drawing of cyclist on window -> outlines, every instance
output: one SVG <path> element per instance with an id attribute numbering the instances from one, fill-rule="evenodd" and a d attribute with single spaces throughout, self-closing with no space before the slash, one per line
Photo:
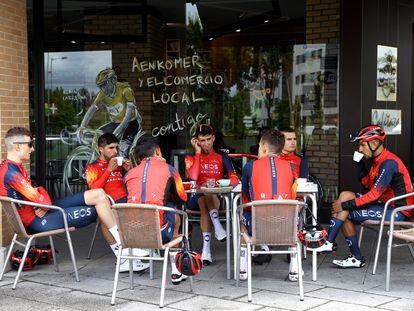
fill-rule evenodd
<path id="1" fill-rule="evenodd" d="M 87 127 L 96 112 L 101 109 L 105 108 L 109 115 L 111 121 L 103 125 L 99 129 L 105 133 L 113 133 L 120 141 L 120 155 L 127 156 L 131 147 L 135 146 L 137 140 L 143 134 L 141 125 L 142 119 L 139 113 L 131 86 L 126 82 L 118 82 L 115 70 L 108 68 L 99 72 L 96 78 L 96 83 L 100 90 L 97 95 L 92 104 L 87 111 L 78 129 L 78 141 L 83 142 L 83 134 L 87 131 Z"/>

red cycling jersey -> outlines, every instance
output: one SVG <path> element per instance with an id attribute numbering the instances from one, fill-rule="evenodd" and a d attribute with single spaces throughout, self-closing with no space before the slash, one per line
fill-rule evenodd
<path id="1" fill-rule="evenodd" d="M 303 178 L 308 178 L 309 172 L 307 159 L 305 157 L 298 155 L 294 152 L 293 152 L 286 154 L 282 152 L 278 155 L 280 159 L 286 160 L 293 164 L 295 169 L 295 175 L 298 179 L 298 177 Z"/>
<path id="2" fill-rule="evenodd" d="M 230 180 L 230 184 L 234 186 L 238 184 L 239 180 L 237 176 L 230 158 L 229 158 L 227 154 L 218 153 L 213 150 L 209 153 L 197 153 L 193 156 L 187 155 L 185 158 L 185 164 L 188 175 L 190 179 L 197 181 L 197 185 L 201 185 L 206 183 L 207 179 L 213 179 L 218 180 L 223 178 L 225 173 Z"/>
<path id="3" fill-rule="evenodd" d="M 362 185 L 370 191 L 355 199 L 341 203 L 344 210 L 350 210 L 358 208 L 364 208 L 364 205 L 377 202 L 380 200 L 383 205 L 391 198 L 413 192 L 413 188 L 408 170 L 399 158 L 394 154 L 388 150 L 384 149 L 381 154 L 374 158 L 372 166 L 369 172 L 365 169 L 365 166 L 361 165 L 360 180 Z M 393 202 L 391 205 L 396 207 L 414 204 L 414 197 L 411 197 Z M 412 210 L 402 211 L 402 212 L 406 217 L 411 217 Z"/>
<path id="4" fill-rule="evenodd" d="M 128 203 L 141 203 L 152 204 L 162 206 L 168 206 L 182 204 L 187 201 L 187 195 L 184 189 L 180 175 L 172 166 L 155 157 L 149 157 L 141 161 L 141 163 L 127 172 L 125 179 L 128 195 Z M 163 228 L 165 223 L 164 218 L 164 211 L 160 211 L 160 223 Z"/>
<path id="5" fill-rule="evenodd" d="M 123 169 L 120 165 L 113 171 L 107 170 L 108 162 L 101 160 L 99 157 L 97 160 L 86 167 L 85 175 L 87 183 L 90 189 L 97 189 L 102 188 L 105 192 L 107 194 L 112 197 L 114 201 L 116 201 L 122 198 L 127 196 L 123 181 Z"/>
<path id="6" fill-rule="evenodd" d="M 284 199 L 296 199 L 296 188 L 294 166 L 290 163 L 281 159 L 274 155 L 271 155 L 255 161 L 249 162 L 244 166 L 242 174 L 242 204 L 257 200 Z"/>
<path id="7" fill-rule="evenodd" d="M 0 196 L 6 196 L 11 198 L 43 204 L 51 204 L 51 200 L 46 190 L 42 187 L 34 188 L 31 183 L 30 177 L 21 163 L 17 163 L 10 160 L 5 160 L 0 166 Z M 36 218 L 33 207 L 20 205 L 18 207 L 18 212 L 25 227 L 26 227 Z"/>

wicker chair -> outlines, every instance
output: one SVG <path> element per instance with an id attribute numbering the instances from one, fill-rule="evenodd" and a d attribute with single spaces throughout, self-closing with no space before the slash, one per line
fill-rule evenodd
<path id="1" fill-rule="evenodd" d="M 112 208 L 114 212 L 121 240 L 120 248 L 118 253 L 117 262 L 115 273 L 114 285 L 112 295 L 111 304 L 114 305 L 116 295 L 119 273 L 121 259 L 139 259 L 150 260 L 150 274 L 152 279 L 152 273 L 153 267 L 152 263 L 154 260 L 163 261 L 163 265 L 161 290 L 159 307 L 164 307 L 164 297 L 165 291 L 168 256 L 171 247 L 182 241 L 184 235 L 187 237 L 188 227 L 188 221 L 187 214 L 183 211 L 171 208 L 147 204 L 136 204 L 128 203 L 126 204 L 114 204 Z M 160 227 L 159 214 L 161 210 L 166 211 L 170 211 L 183 216 L 183 234 L 176 236 L 167 244 L 162 244 L 161 231 Z M 151 256 L 147 257 L 133 256 L 131 252 L 127 255 L 122 254 L 122 248 L 139 248 L 164 250 L 164 256 L 160 258 Z M 130 288 L 133 289 L 133 279 L 132 262 L 130 262 Z M 192 285 L 192 279 L 190 276 L 190 281 Z"/>
<path id="2" fill-rule="evenodd" d="M 252 273 L 251 256 L 255 254 L 289 254 L 296 253 L 298 262 L 299 288 L 300 300 L 304 300 L 303 281 L 302 275 L 301 246 L 298 240 L 297 230 L 298 210 L 299 206 L 303 206 L 307 204 L 294 200 L 261 200 L 239 205 L 237 214 L 238 218 L 237 236 L 238 236 L 236 260 L 236 271 L 237 285 L 239 285 L 240 261 L 240 217 L 244 208 L 251 207 L 252 211 L 252 236 L 250 237 L 246 231 L 243 235 L 247 245 L 248 269 L 248 301 L 252 302 Z M 295 251 L 288 250 L 252 251 L 252 246 L 256 245 L 283 246 L 297 246 Z"/>
<path id="3" fill-rule="evenodd" d="M 61 207 L 50 205 L 39 204 L 27 201 L 17 200 L 6 197 L 0 197 L 0 203 L 9 221 L 14 232 L 14 236 L 5 260 L 0 276 L 0 280 L 2 280 L 6 267 L 12 253 L 15 244 L 25 247 L 22 259 L 12 288 L 15 290 L 19 279 L 30 247 L 33 239 L 40 237 L 45 237 L 49 236 L 55 268 L 58 272 L 58 265 L 55 252 L 52 235 L 65 234 L 70 252 L 75 274 L 76 281 L 80 282 L 79 279 L 74 252 L 69 231 L 75 230 L 75 227 L 68 227 L 66 212 Z M 32 234 L 28 233 L 21 220 L 17 210 L 16 204 L 28 205 L 35 207 L 41 207 L 61 211 L 64 222 L 64 228 Z M 22 239 L 27 239 L 27 243 L 20 241 Z"/>
<path id="4" fill-rule="evenodd" d="M 360 231 L 359 236 L 358 244 L 361 245 L 364 228 L 371 229 L 376 231 L 373 227 L 379 226 L 380 227 L 378 231 L 377 244 L 372 274 L 376 274 L 376 272 L 378 261 L 382 237 L 384 226 L 390 226 L 391 221 L 385 221 L 385 217 L 387 213 L 388 206 L 393 202 L 413 196 L 414 196 L 414 192 L 392 198 L 388 200 L 385 204 L 383 214 L 381 221 L 377 220 L 368 220 L 362 223 Z M 393 220 L 394 226 L 398 226 L 404 228 L 414 228 L 414 223 L 412 220 L 398 221 Z M 408 247 L 413 258 L 414 258 L 414 251 L 411 244 L 407 244 Z"/>
<path id="5" fill-rule="evenodd" d="M 414 243 L 414 228 L 395 230 L 394 229 L 395 224 L 398 223 L 394 219 L 396 213 L 401 211 L 413 209 L 414 205 L 405 206 L 396 208 L 392 211 L 390 221 L 390 229 L 388 233 L 389 237 L 387 248 L 387 252 L 386 275 L 386 291 L 389 291 L 391 260 L 391 255 L 392 247 L 396 247 L 408 245 L 411 246 L 412 243 Z M 401 244 L 393 244 L 393 239 L 394 237 L 401 240 L 403 240 L 407 243 Z"/>

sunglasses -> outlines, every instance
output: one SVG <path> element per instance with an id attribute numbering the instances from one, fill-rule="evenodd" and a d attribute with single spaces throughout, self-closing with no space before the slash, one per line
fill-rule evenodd
<path id="1" fill-rule="evenodd" d="M 35 147 L 34 146 L 34 141 L 32 140 L 28 142 L 15 142 L 12 144 L 27 144 L 29 148 Z"/>

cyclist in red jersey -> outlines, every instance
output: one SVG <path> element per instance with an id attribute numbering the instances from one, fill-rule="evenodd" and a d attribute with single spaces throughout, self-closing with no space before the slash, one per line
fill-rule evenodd
<path id="1" fill-rule="evenodd" d="M 307 159 L 303 156 L 296 154 L 297 146 L 297 140 L 295 131 L 290 127 L 286 127 L 279 130 L 282 132 L 285 138 L 285 143 L 282 151 L 279 156 L 282 159 L 286 160 L 290 162 L 294 165 L 296 171 L 297 177 L 304 178 L 308 178 L 309 172 L 308 163 Z"/>
<path id="2" fill-rule="evenodd" d="M 128 203 L 143 203 L 169 207 L 173 208 L 186 202 L 187 198 L 180 175 L 176 169 L 170 165 L 168 165 L 163 157 L 158 143 L 152 139 L 145 139 L 140 142 L 136 149 L 136 158 L 140 160 L 140 164 L 128 171 L 125 177 L 125 181 L 128 193 Z M 175 231 L 177 234 L 180 223 L 180 218 L 175 213 L 168 211 L 160 211 L 160 217 L 161 235 L 163 244 L 168 243 L 173 237 Z M 179 272 L 175 264 L 175 256 L 177 252 L 170 252 L 170 258 L 172 270 L 171 279 L 174 285 L 178 284 L 187 277 Z"/>
<path id="3" fill-rule="evenodd" d="M 208 179 L 212 179 L 216 180 L 224 178 L 225 174 L 230 180 L 232 186 L 238 185 L 239 181 L 230 158 L 224 153 L 218 153 L 213 150 L 213 144 L 215 139 L 214 132 L 211 126 L 206 124 L 197 126 L 196 135 L 190 140 L 196 155 L 192 156 L 188 155 L 185 158 L 185 165 L 189 178 L 196 181 L 198 186 L 205 185 Z M 215 236 L 219 241 L 224 241 L 227 235 L 225 230 L 219 220 L 218 210 L 220 205 L 220 201 L 217 195 L 194 194 L 190 199 L 188 206 L 189 209 L 199 209 L 201 214 L 200 217 L 200 224 L 203 237 L 203 245 L 202 258 L 204 266 L 212 263 L 211 250 L 210 246 L 212 225 L 214 226 Z"/>
<path id="4" fill-rule="evenodd" d="M 87 166 L 85 172 L 86 180 L 90 189 L 97 189 L 102 188 L 107 195 L 111 196 L 116 203 L 127 203 L 127 196 L 123 181 L 123 177 L 126 171 L 128 171 L 131 167 L 130 159 L 124 158 L 122 166 L 118 165 L 116 157 L 118 155 L 119 145 L 119 140 L 113 133 L 105 133 L 99 137 L 98 144 L 99 158 L 94 162 Z"/>
<path id="5" fill-rule="evenodd" d="M 66 212 L 68 225 L 78 228 L 86 226 L 95 221 L 98 216 L 109 232 L 105 237 L 109 245 L 119 245 L 120 239 L 116 224 L 115 219 L 110 209 L 110 202 L 102 189 L 89 190 L 82 193 L 78 193 L 52 202 L 46 190 L 42 187 L 33 187 L 30 178 L 25 169 L 22 162 L 30 160 L 30 155 L 34 151 L 33 144 L 32 135 L 29 130 L 21 127 L 16 127 L 7 131 L 5 138 L 5 143 L 7 151 L 7 158 L 0 166 L 0 196 L 7 196 L 14 199 L 27 201 L 49 205 L 52 204 L 62 207 Z M 63 219 L 62 215 L 59 211 L 25 205 L 18 205 L 18 212 L 24 225 L 30 232 L 35 233 L 64 228 Z"/>
<path id="6" fill-rule="evenodd" d="M 267 130 L 262 135 L 259 145 L 258 156 L 258 160 L 246 164 L 243 169 L 242 176 L 242 204 L 257 200 L 282 199 L 296 199 L 296 194 L 295 171 L 292 163 L 280 159 L 278 156 L 284 145 L 284 136 L 278 130 Z M 247 280 L 247 248 L 241 247 L 240 270 L 240 280 Z M 250 235 L 252 234 L 251 219 L 251 209 L 245 209 L 242 218 L 243 224 L 241 228 L 242 232 L 248 231 Z M 289 270 L 289 279 L 296 282 L 298 278 L 298 271 L 296 258 L 292 258 Z M 269 250 L 268 246 L 262 246 L 262 250 Z"/>
<path id="7" fill-rule="evenodd" d="M 105 133 L 98 138 L 98 144 L 99 158 L 95 161 L 86 167 L 85 174 L 87 183 L 90 189 L 102 189 L 117 203 L 127 203 L 127 196 L 123 178 L 124 174 L 131 168 L 131 163 L 129 159 L 123 158 L 123 165 L 119 167 L 116 157 L 119 151 L 119 140 L 113 133 Z M 138 259 L 133 261 L 133 271 L 142 271 L 149 268 L 149 263 L 145 263 Z M 120 272 L 125 272 L 129 271 L 129 260 L 123 259 L 121 262 Z M 137 255 L 144 256 L 149 254 L 147 251 L 135 248 L 132 252 Z M 103 235 L 107 234 L 107 230 L 103 225 L 101 228 Z M 124 249 L 126 255 L 129 251 L 129 249 Z M 116 245 L 112 245 L 111 247 L 116 247 Z"/>
<path id="8" fill-rule="evenodd" d="M 374 125 L 369 125 L 362 128 L 356 136 L 351 135 L 351 142 L 359 142 L 359 152 L 363 154 L 365 161 L 358 163 L 360 183 L 368 191 L 362 195 L 347 191 L 341 193 L 338 199 L 333 203 L 332 210 L 332 217 L 330 227 L 328 234 L 328 241 L 317 250 L 322 251 L 333 251 L 335 248 L 334 242 L 341 228 L 351 252 L 350 256 L 342 260 L 334 260 L 333 263 L 338 266 L 344 268 L 357 268 L 365 266 L 365 260 L 361 253 L 358 243 L 356 233 L 355 224 L 359 224 L 366 220 L 381 220 L 383 215 L 384 205 L 390 198 L 413 192 L 413 188 L 408 170 L 398 157 L 386 149 L 383 145 L 386 135 L 382 127 Z M 414 198 L 401 199 L 387 209 L 386 220 L 388 220 L 394 207 L 409 205 L 414 203 Z M 411 217 L 412 210 L 408 211 L 398 212 L 395 216 L 395 220 L 399 221 L 403 220 L 407 217 Z M 371 170 L 367 171 L 366 164 L 371 164 Z"/>

